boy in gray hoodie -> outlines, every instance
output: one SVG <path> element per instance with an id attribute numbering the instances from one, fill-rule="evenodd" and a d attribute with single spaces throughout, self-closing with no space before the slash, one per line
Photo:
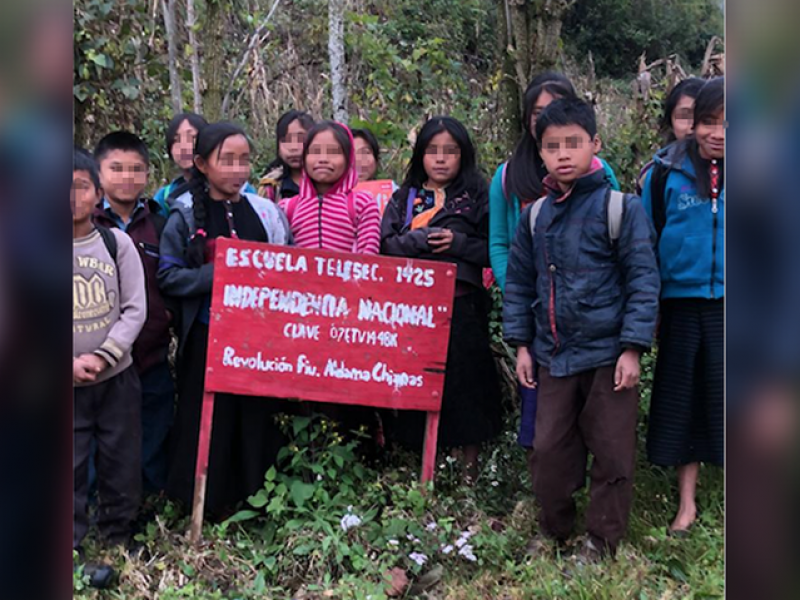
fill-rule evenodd
<path id="1" fill-rule="evenodd" d="M 99 493 L 98 528 L 110 545 L 126 543 L 139 505 L 141 493 L 141 389 L 139 379 L 132 365 L 131 348 L 144 324 L 146 316 L 146 291 L 143 264 L 131 239 L 121 231 L 95 227 L 91 221 L 92 210 L 102 197 L 96 162 L 88 153 L 75 149 L 71 200 L 73 217 L 73 363 L 74 403 L 73 424 L 74 446 L 73 470 L 74 478 L 74 514 L 73 547 L 78 550 L 89 528 L 87 511 L 88 471 L 91 443 L 95 441 Z"/>

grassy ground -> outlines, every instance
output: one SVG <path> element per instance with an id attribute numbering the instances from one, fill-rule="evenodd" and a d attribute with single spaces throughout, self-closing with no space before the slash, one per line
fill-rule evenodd
<path id="1" fill-rule="evenodd" d="M 119 550 L 108 552 L 88 544 L 89 557 L 111 562 L 121 571 L 116 588 L 101 592 L 88 589 L 78 573 L 75 578 L 76 599 L 207 599 L 378 600 L 385 597 L 392 568 L 407 575 L 413 587 L 405 595 L 437 600 L 626 599 L 645 600 L 722 598 L 724 582 L 724 484 L 722 471 L 703 467 L 699 486 L 700 517 L 688 540 L 667 538 L 666 529 L 677 507 L 674 475 L 646 464 L 643 449 L 648 392 L 645 385 L 634 503 L 628 535 L 616 558 L 588 568 L 578 566 L 571 552 L 534 559 L 527 558 L 524 547 L 535 528 L 535 511 L 530 495 L 523 451 L 515 445 L 513 419 L 509 419 L 507 434 L 482 455 L 481 476 L 472 488 L 461 485 L 456 462 L 444 458 L 438 466 L 436 492 L 427 493 L 416 484 L 418 457 L 395 453 L 370 466 L 358 460 L 354 442 L 345 441 L 329 425 L 305 419 L 283 423 L 293 438 L 278 469 L 267 474 L 264 489 L 252 499 L 252 505 L 225 524 L 206 524 L 204 544 L 194 549 L 185 539 L 188 517 L 169 502 L 156 502 L 155 514 L 138 537 L 143 547 L 134 554 Z M 345 532 L 345 518 L 359 521 Z M 650 379 L 649 360 L 645 365 L 645 379 Z M 585 506 L 586 496 L 582 493 L 578 504 Z"/>

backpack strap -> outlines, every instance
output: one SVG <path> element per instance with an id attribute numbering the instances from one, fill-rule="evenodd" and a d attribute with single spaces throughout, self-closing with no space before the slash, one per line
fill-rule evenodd
<path id="1" fill-rule="evenodd" d="M 117 264 L 118 245 L 116 237 L 110 228 L 100 225 L 95 225 L 115 265 Z"/>
<path id="2" fill-rule="evenodd" d="M 417 189 L 412 187 L 409 190 L 407 198 L 406 209 L 406 216 L 404 225 L 408 226 L 412 223 L 413 206 L 414 200 L 417 195 Z"/>
<path id="3" fill-rule="evenodd" d="M 607 216 L 609 237 L 612 243 L 616 243 L 619 239 L 621 231 L 624 208 L 625 194 L 619 191 L 611 189 L 610 191 L 607 208 Z"/>
<path id="4" fill-rule="evenodd" d="M 666 224 L 666 186 L 669 173 L 669 168 L 659 162 L 655 162 L 652 168 L 650 179 L 651 206 L 653 222 L 657 237 L 660 241 L 661 234 Z"/>
<path id="5" fill-rule="evenodd" d="M 535 230 L 536 221 L 543 205 L 546 199 L 546 195 L 537 200 L 532 204 L 531 209 L 529 215 L 529 227 L 531 232 L 531 236 L 534 236 Z"/>

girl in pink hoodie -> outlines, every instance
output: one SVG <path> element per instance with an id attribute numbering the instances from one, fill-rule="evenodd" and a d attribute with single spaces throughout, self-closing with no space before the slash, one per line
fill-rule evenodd
<path id="1" fill-rule="evenodd" d="M 303 155 L 304 169 L 298 195 L 280 202 L 280 206 L 286 214 L 297 246 L 368 254 L 378 254 L 380 246 L 380 217 L 377 205 L 370 192 L 353 191 L 358 182 L 352 133 L 345 125 L 332 121 L 324 121 L 312 126 L 307 135 Z"/>

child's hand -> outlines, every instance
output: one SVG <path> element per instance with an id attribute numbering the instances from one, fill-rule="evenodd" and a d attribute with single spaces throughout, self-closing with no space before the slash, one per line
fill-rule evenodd
<path id="1" fill-rule="evenodd" d="M 105 370 L 109 365 L 107 361 L 101 357 L 95 354 L 84 354 L 79 358 L 83 359 L 93 373 L 98 374 Z"/>
<path id="2" fill-rule="evenodd" d="M 448 251 L 451 247 L 454 237 L 453 232 L 448 229 L 440 229 L 442 230 L 433 231 L 428 234 L 428 244 L 433 248 L 432 253 L 442 253 Z"/>
<path id="3" fill-rule="evenodd" d="M 530 353 L 528 348 L 524 346 L 520 346 L 517 350 L 517 354 L 516 373 L 520 384 L 527 388 L 535 389 L 537 385 L 534 376 L 534 360 Z"/>
<path id="4" fill-rule="evenodd" d="M 624 351 L 618 360 L 615 371 L 614 382 L 615 386 L 613 391 L 617 392 L 635 387 L 639 383 L 640 373 L 640 351 L 629 349 Z"/>
<path id="5" fill-rule="evenodd" d="M 85 361 L 83 356 L 73 359 L 73 383 L 84 383 L 96 381 L 96 374 L 90 365 Z"/>

